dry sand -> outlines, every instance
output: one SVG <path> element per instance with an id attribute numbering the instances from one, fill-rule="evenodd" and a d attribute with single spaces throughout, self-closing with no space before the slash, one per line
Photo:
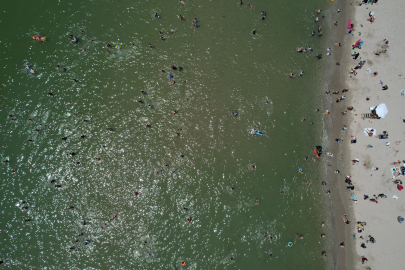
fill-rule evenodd
<path id="1" fill-rule="evenodd" d="M 347 115 L 340 115 L 348 123 L 348 129 L 341 132 L 341 137 L 344 141 L 341 150 L 345 149 L 346 165 L 344 171 L 349 173 L 355 186 L 354 191 L 341 191 L 342 200 L 348 202 L 353 211 L 347 211 L 350 223 L 347 227 L 346 245 L 354 245 L 357 252 L 354 259 L 356 269 L 401 269 L 405 269 L 403 259 L 405 255 L 405 220 L 402 224 L 397 221 L 398 216 L 405 217 L 405 190 L 399 191 L 393 182 L 396 178 L 405 181 L 405 177 L 393 177 L 391 170 L 394 166 L 393 162 L 405 160 L 405 122 L 405 96 L 401 96 L 401 90 L 405 88 L 405 53 L 404 48 L 405 30 L 402 23 L 405 19 L 401 16 L 405 13 L 405 5 L 403 1 L 398 0 L 380 1 L 376 4 L 359 5 L 360 1 L 354 1 L 351 7 L 354 11 L 354 34 L 346 35 L 343 50 L 343 58 L 350 58 L 351 48 L 350 44 L 361 38 L 364 42 L 362 48 L 356 50 L 361 54 L 357 60 L 344 60 L 345 65 L 341 66 L 343 76 L 347 77 L 346 84 L 350 91 L 344 94 L 347 98 L 342 102 L 345 106 L 354 106 L 354 111 L 348 111 Z M 362 118 L 361 114 L 370 113 L 370 107 L 375 106 L 385 102 L 389 111 L 385 118 L 377 119 Z M 370 137 L 364 135 L 364 128 L 374 128 L 377 135 L 388 132 L 388 139 L 380 139 L 375 136 Z M 366 60 L 365 64 L 361 69 L 357 69 L 357 76 L 352 76 L 348 73 L 360 60 Z M 366 195 L 371 197 L 383 193 L 388 198 L 379 198 L 377 203 L 362 199 Z M 367 222 L 363 232 L 358 233 L 356 227 L 356 221 Z M 368 20 L 370 11 L 374 11 L 376 20 L 371 24 Z M 339 179 L 339 185 L 347 186 L 344 182 L 346 176 L 342 174 Z M 351 135 L 357 136 L 357 143 L 350 144 Z M 375 238 L 376 243 L 367 242 L 369 234 Z M 384 91 L 379 83 L 380 79 L 389 89 Z M 361 256 L 368 258 L 368 263 L 361 264 Z M 390 46 L 385 48 L 384 39 L 389 40 Z M 381 51 L 387 49 L 386 53 L 375 55 L 376 51 Z M 352 195 L 357 199 L 356 203 L 349 201 Z M 341 93 L 333 99 L 342 96 L 342 89 L 334 89 Z M 360 161 L 354 164 L 350 161 L 356 158 Z M 374 77 L 368 70 L 379 73 Z M 374 165 L 379 170 L 371 170 Z M 367 248 L 360 247 L 363 242 Z M 395 194 L 399 199 L 392 199 Z M 334 114 L 341 114 L 335 110 Z M 372 144 L 372 148 L 367 147 Z"/>

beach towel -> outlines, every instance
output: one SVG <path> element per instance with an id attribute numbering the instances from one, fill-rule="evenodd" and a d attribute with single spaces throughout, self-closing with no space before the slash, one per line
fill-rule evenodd
<path id="1" fill-rule="evenodd" d="M 375 136 L 376 134 L 376 130 L 372 128 L 365 128 L 364 131 L 364 135 L 366 136 L 370 136 L 369 133 L 371 134 L 372 132 L 372 136 Z"/>
<path id="2" fill-rule="evenodd" d="M 397 188 L 400 192 L 404 187 L 402 185 L 397 185 Z"/>
<path id="3" fill-rule="evenodd" d="M 351 29 L 351 19 L 349 19 L 347 29 Z"/>

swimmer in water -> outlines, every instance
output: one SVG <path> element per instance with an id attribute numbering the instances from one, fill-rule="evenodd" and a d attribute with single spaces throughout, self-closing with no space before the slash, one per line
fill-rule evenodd
<path id="1" fill-rule="evenodd" d="M 299 76 L 303 76 L 303 71 L 301 69 Z"/>
<path id="2" fill-rule="evenodd" d="M 289 76 L 290 78 L 294 78 L 295 76 L 296 75 L 292 75 L 294 74 L 290 72 Z"/>
<path id="3" fill-rule="evenodd" d="M 180 3 L 184 5 L 186 5 L 184 1 L 180 0 L 179 1 Z"/>
<path id="4" fill-rule="evenodd" d="M 181 15 L 179 15 L 180 20 L 184 20 L 184 17 Z"/>
<path id="5" fill-rule="evenodd" d="M 73 43 L 77 43 L 78 39 L 77 41 L 77 38 L 72 35 L 70 35 L 70 38 Z"/>
<path id="6" fill-rule="evenodd" d="M 254 28 L 252 34 L 255 35 L 256 34 L 256 30 Z"/>

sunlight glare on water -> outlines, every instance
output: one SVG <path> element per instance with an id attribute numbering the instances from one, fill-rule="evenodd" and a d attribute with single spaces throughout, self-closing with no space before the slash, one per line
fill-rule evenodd
<path id="1" fill-rule="evenodd" d="M 313 26 L 312 11 L 320 1 L 311 4 L 295 1 L 296 5 L 258 1 L 252 9 L 235 1 L 214 2 L 206 0 L 182 4 L 175 1 L 62 1 L 55 2 L 42 1 L 8 4 L 1 19 L 5 32 L 0 44 L 2 70 L 1 83 L 1 156 L 3 160 L 1 186 L 1 257 L 3 269 L 179 269 L 183 260 L 188 269 L 299 269 L 324 269 L 326 262 L 319 254 L 326 247 L 319 237 L 322 212 L 317 163 L 303 161 L 319 142 L 317 130 L 301 123 L 300 119 L 304 113 L 310 122 L 320 118 L 308 104 L 321 101 L 316 94 L 317 77 L 310 74 L 292 81 L 288 77 L 290 70 L 317 70 L 315 58 L 318 42 L 310 38 L 308 32 Z M 312 45 L 316 51 L 297 55 L 295 47 Z M 46 35 L 46 42 L 32 41 L 31 35 Z M 249 133 L 252 128 L 263 131 L 262 136 Z M 30 65 L 36 72 L 30 75 L 23 65 Z M 262 9 L 267 11 L 266 20 L 260 20 Z M 69 42 L 71 34 L 78 38 L 78 43 Z M 190 24 L 197 16 L 199 28 Z M 295 20 L 284 19 L 290 14 L 295 14 Z M 300 167 L 304 167 L 305 175 L 297 174 Z M 296 233 L 304 235 L 304 241 L 297 238 Z M 233 110 L 239 112 L 235 118 L 231 114 Z M 107 44 L 113 46 L 109 54 Z M 295 244 L 287 248 L 289 240 Z M 311 185 L 302 185 L 309 179 Z M 170 74 L 175 83 L 171 85 Z"/>

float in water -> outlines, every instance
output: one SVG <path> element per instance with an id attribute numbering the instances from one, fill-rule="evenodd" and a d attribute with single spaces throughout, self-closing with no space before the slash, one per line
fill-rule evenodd
<path id="1" fill-rule="evenodd" d="M 25 69 L 27 69 L 29 73 L 34 74 L 35 71 L 28 65 L 25 65 Z"/>
<path id="2" fill-rule="evenodd" d="M 31 37 L 33 38 L 31 39 L 38 41 L 45 41 L 46 39 L 46 37 L 42 36 L 35 35 Z"/>
<path id="3" fill-rule="evenodd" d="M 258 135 L 263 136 L 263 132 L 255 129 L 251 129 L 249 130 L 252 135 Z"/>

